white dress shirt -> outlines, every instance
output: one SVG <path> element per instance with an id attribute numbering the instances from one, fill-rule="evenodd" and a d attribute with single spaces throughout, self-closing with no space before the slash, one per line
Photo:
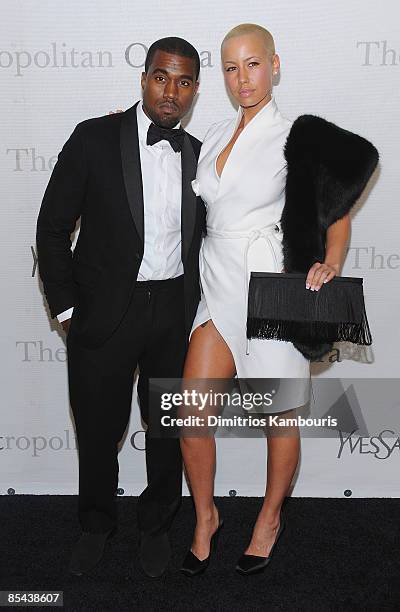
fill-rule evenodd
<path id="1" fill-rule="evenodd" d="M 144 214 L 144 252 L 137 279 L 138 281 L 153 280 L 162 280 L 179 276 L 184 272 L 181 256 L 181 152 L 175 152 L 168 141 L 162 140 L 152 145 L 146 145 L 148 129 L 152 121 L 144 112 L 142 103 L 138 103 L 137 108 L 137 116 L 139 143 L 143 188 Z M 57 315 L 57 319 L 61 322 L 72 317 L 73 307 Z M 179 124 L 173 129 L 179 129 Z"/>

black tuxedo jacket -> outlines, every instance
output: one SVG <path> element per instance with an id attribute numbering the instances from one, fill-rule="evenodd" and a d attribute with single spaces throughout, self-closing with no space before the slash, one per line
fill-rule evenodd
<path id="1" fill-rule="evenodd" d="M 70 330 L 81 343 L 87 346 L 99 346 L 112 335 L 124 315 L 135 287 L 144 247 L 144 227 L 143 194 L 136 111 L 137 103 L 125 112 L 87 120 L 77 126 L 60 153 L 44 196 L 37 223 L 37 242 L 39 271 L 52 317 L 74 306 Z M 186 132 L 181 153 L 182 165 L 182 258 L 184 269 L 184 285 L 186 330 L 189 334 L 200 296 L 198 256 L 202 233 L 205 228 L 205 208 L 203 202 L 193 193 L 191 182 L 195 177 L 201 142 Z M 70 237 L 80 217 L 80 230 L 75 249 L 72 253 Z"/>

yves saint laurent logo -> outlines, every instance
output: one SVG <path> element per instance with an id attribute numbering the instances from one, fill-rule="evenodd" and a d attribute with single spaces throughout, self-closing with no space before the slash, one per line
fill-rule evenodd
<path id="1" fill-rule="evenodd" d="M 346 451 L 346 455 L 372 455 L 377 459 L 384 460 L 389 458 L 394 451 L 400 452 L 400 438 L 393 430 L 387 429 L 383 429 L 379 434 L 367 437 L 359 435 L 354 437 L 355 430 L 348 435 L 339 430 L 339 448 L 337 458 L 340 459 Z"/>

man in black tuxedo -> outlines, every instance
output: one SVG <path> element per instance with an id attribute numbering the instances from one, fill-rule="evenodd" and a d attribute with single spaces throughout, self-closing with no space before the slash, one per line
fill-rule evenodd
<path id="1" fill-rule="evenodd" d="M 180 126 L 179 121 L 189 111 L 198 88 L 200 63 L 197 51 L 184 39 L 169 37 L 155 42 L 149 49 L 141 82 L 144 98 L 125 112 L 88 120 L 78 124 L 60 154 L 44 196 L 37 223 L 37 243 L 40 274 L 52 317 L 58 316 L 67 334 L 69 389 L 79 448 L 79 518 L 83 532 L 73 551 L 70 570 L 77 575 L 86 572 L 101 559 L 106 541 L 116 527 L 116 491 L 118 483 L 118 446 L 129 419 L 135 368 L 139 366 L 138 392 L 142 419 L 146 424 L 146 464 L 148 485 L 138 499 L 138 520 L 140 532 L 140 558 L 143 570 L 152 577 L 164 573 L 170 554 L 168 531 L 181 501 L 182 463 L 178 439 L 151 436 L 152 422 L 157 423 L 158 414 L 149 411 L 149 378 L 181 376 L 191 327 L 200 297 L 198 255 L 205 218 L 204 205 L 192 190 L 201 143 Z M 81 221 L 77 245 L 72 253 L 70 237 L 79 217 Z"/>

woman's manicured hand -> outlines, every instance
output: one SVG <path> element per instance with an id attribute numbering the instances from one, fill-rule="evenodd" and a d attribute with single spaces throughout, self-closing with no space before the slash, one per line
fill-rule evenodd
<path id="1" fill-rule="evenodd" d="M 315 262 L 309 271 L 306 280 L 306 288 L 314 291 L 314 290 L 318 291 L 324 283 L 326 283 L 336 276 L 339 272 L 339 264 L 331 264 L 325 263 Z"/>

